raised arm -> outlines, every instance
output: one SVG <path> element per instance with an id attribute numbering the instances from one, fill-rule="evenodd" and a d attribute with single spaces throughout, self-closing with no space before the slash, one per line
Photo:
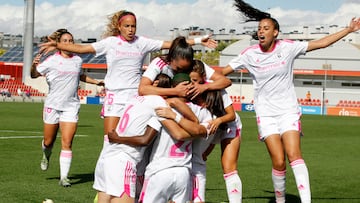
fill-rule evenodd
<path id="1" fill-rule="evenodd" d="M 30 72 L 31 78 L 36 78 L 41 76 L 41 75 L 36 69 L 36 68 L 40 62 L 41 56 L 41 54 L 37 54 L 32 63 L 31 69 Z"/>
<path id="2" fill-rule="evenodd" d="M 213 39 L 210 37 L 213 35 L 204 35 L 206 36 L 202 36 L 192 39 L 187 39 L 186 42 L 191 45 L 201 44 L 202 46 L 207 47 L 212 49 L 217 47 L 218 43 Z M 163 46 L 162 44 L 162 49 L 169 49 L 172 43 L 172 41 L 164 41 Z"/>
<path id="3" fill-rule="evenodd" d="M 43 43 L 39 45 L 40 49 L 39 52 L 42 53 L 46 54 L 57 49 L 58 49 L 75 53 L 95 53 L 95 50 L 91 44 L 74 44 L 58 43 L 54 40 L 50 38 L 49 37 L 49 42 Z"/>
<path id="4" fill-rule="evenodd" d="M 308 45 L 307 52 L 327 47 L 341 39 L 347 35 L 352 32 L 358 31 L 360 28 L 360 18 L 352 18 L 348 27 L 345 28 L 338 32 L 331 34 L 320 39 L 310 41 Z"/>

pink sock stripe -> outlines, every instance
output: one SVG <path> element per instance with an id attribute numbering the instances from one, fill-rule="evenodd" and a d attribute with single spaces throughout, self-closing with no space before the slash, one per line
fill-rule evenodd
<path id="1" fill-rule="evenodd" d="M 276 176 L 285 176 L 286 174 L 286 170 L 280 171 L 273 168 L 272 170 L 272 174 Z"/>
<path id="2" fill-rule="evenodd" d="M 290 163 L 290 166 L 295 166 L 301 164 L 305 164 L 304 160 L 303 159 L 299 159 L 297 160 L 296 160 Z"/>
<path id="3" fill-rule="evenodd" d="M 231 176 L 238 173 L 238 171 L 236 170 L 234 171 L 223 175 L 224 177 L 224 179 L 226 179 Z"/>
<path id="4" fill-rule="evenodd" d="M 60 157 L 71 158 L 72 158 L 72 151 L 69 151 L 61 150 Z"/>

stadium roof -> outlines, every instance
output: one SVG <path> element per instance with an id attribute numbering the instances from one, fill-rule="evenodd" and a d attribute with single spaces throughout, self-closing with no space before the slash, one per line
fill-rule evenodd
<path id="1" fill-rule="evenodd" d="M 14 47 L 12 48 L 11 48 L 7 51 L 1 56 L 0 57 L 0 61 L 5 62 L 22 63 L 23 61 L 24 51 L 24 47 Z M 106 62 L 105 56 L 101 56 L 95 57 L 95 55 L 93 54 L 77 54 L 83 59 L 83 63 L 96 64 L 105 64 Z M 38 52 L 38 48 L 39 47 L 35 46 L 33 48 L 33 58 Z"/>

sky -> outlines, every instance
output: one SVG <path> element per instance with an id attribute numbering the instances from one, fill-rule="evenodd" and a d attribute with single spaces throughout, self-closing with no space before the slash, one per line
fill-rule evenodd
<path id="1" fill-rule="evenodd" d="M 235 28 L 236 33 L 241 33 L 247 28 L 253 28 L 258 24 L 254 23 L 243 23 L 243 19 L 233 6 L 233 0 L 119 0 L 35 0 L 35 19 L 34 36 L 40 36 L 47 35 L 59 28 L 66 28 L 73 34 L 76 39 L 100 38 L 105 28 L 107 21 L 107 17 L 117 11 L 125 9 L 134 12 L 137 17 L 137 34 L 150 37 L 171 36 L 169 31 L 175 28 L 183 29 L 192 26 L 197 26 L 201 28 L 209 28 L 213 29 L 215 34 L 221 29 L 225 28 L 225 32 Z M 304 26 L 308 26 L 313 29 L 322 26 L 326 28 L 331 25 L 337 25 L 341 27 L 348 25 L 352 17 L 360 17 L 360 13 L 354 11 L 360 11 L 360 0 L 303 0 L 299 1 L 285 0 L 244 0 L 254 7 L 269 13 L 279 21 L 281 30 L 284 32 L 298 30 Z M 24 26 L 24 0 L 0 0 L 0 32 L 15 34 L 23 34 Z"/>

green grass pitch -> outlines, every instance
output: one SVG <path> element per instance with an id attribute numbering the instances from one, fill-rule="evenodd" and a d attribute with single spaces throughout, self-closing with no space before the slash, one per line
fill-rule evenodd
<path id="1" fill-rule="evenodd" d="M 73 143 L 73 158 L 70 176 L 72 188 L 63 188 L 58 185 L 59 173 L 59 157 L 60 137 L 55 144 L 48 171 L 44 172 L 40 170 L 42 130 L 42 103 L 14 103 L 0 102 L 0 202 L 9 203 L 40 203 L 46 198 L 50 198 L 56 203 L 91 203 L 96 193 L 92 188 L 93 180 L 93 174 L 97 159 L 102 146 L 103 128 L 103 122 L 99 115 L 101 105 L 82 105 L 77 133 Z M 304 115 L 302 119 L 302 125 L 304 133 L 302 140 L 302 152 L 309 170 L 313 202 L 324 202 L 360 202 L 360 117 L 347 117 Z M 243 203 L 267 203 L 274 202 L 274 197 L 271 180 L 271 163 L 264 144 L 257 140 L 257 131 L 254 113 L 239 112 L 243 123 L 242 138 L 238 169 L 243 185 Z M 207 184 L 206 196 L 209 203 L 227 202 L 226 192 L 220 164 L 220 151 L 218 145 L 208 159 Z M 300 202 L 291 169 L 287 167 L 287 202 L 294 203 Z"/>

